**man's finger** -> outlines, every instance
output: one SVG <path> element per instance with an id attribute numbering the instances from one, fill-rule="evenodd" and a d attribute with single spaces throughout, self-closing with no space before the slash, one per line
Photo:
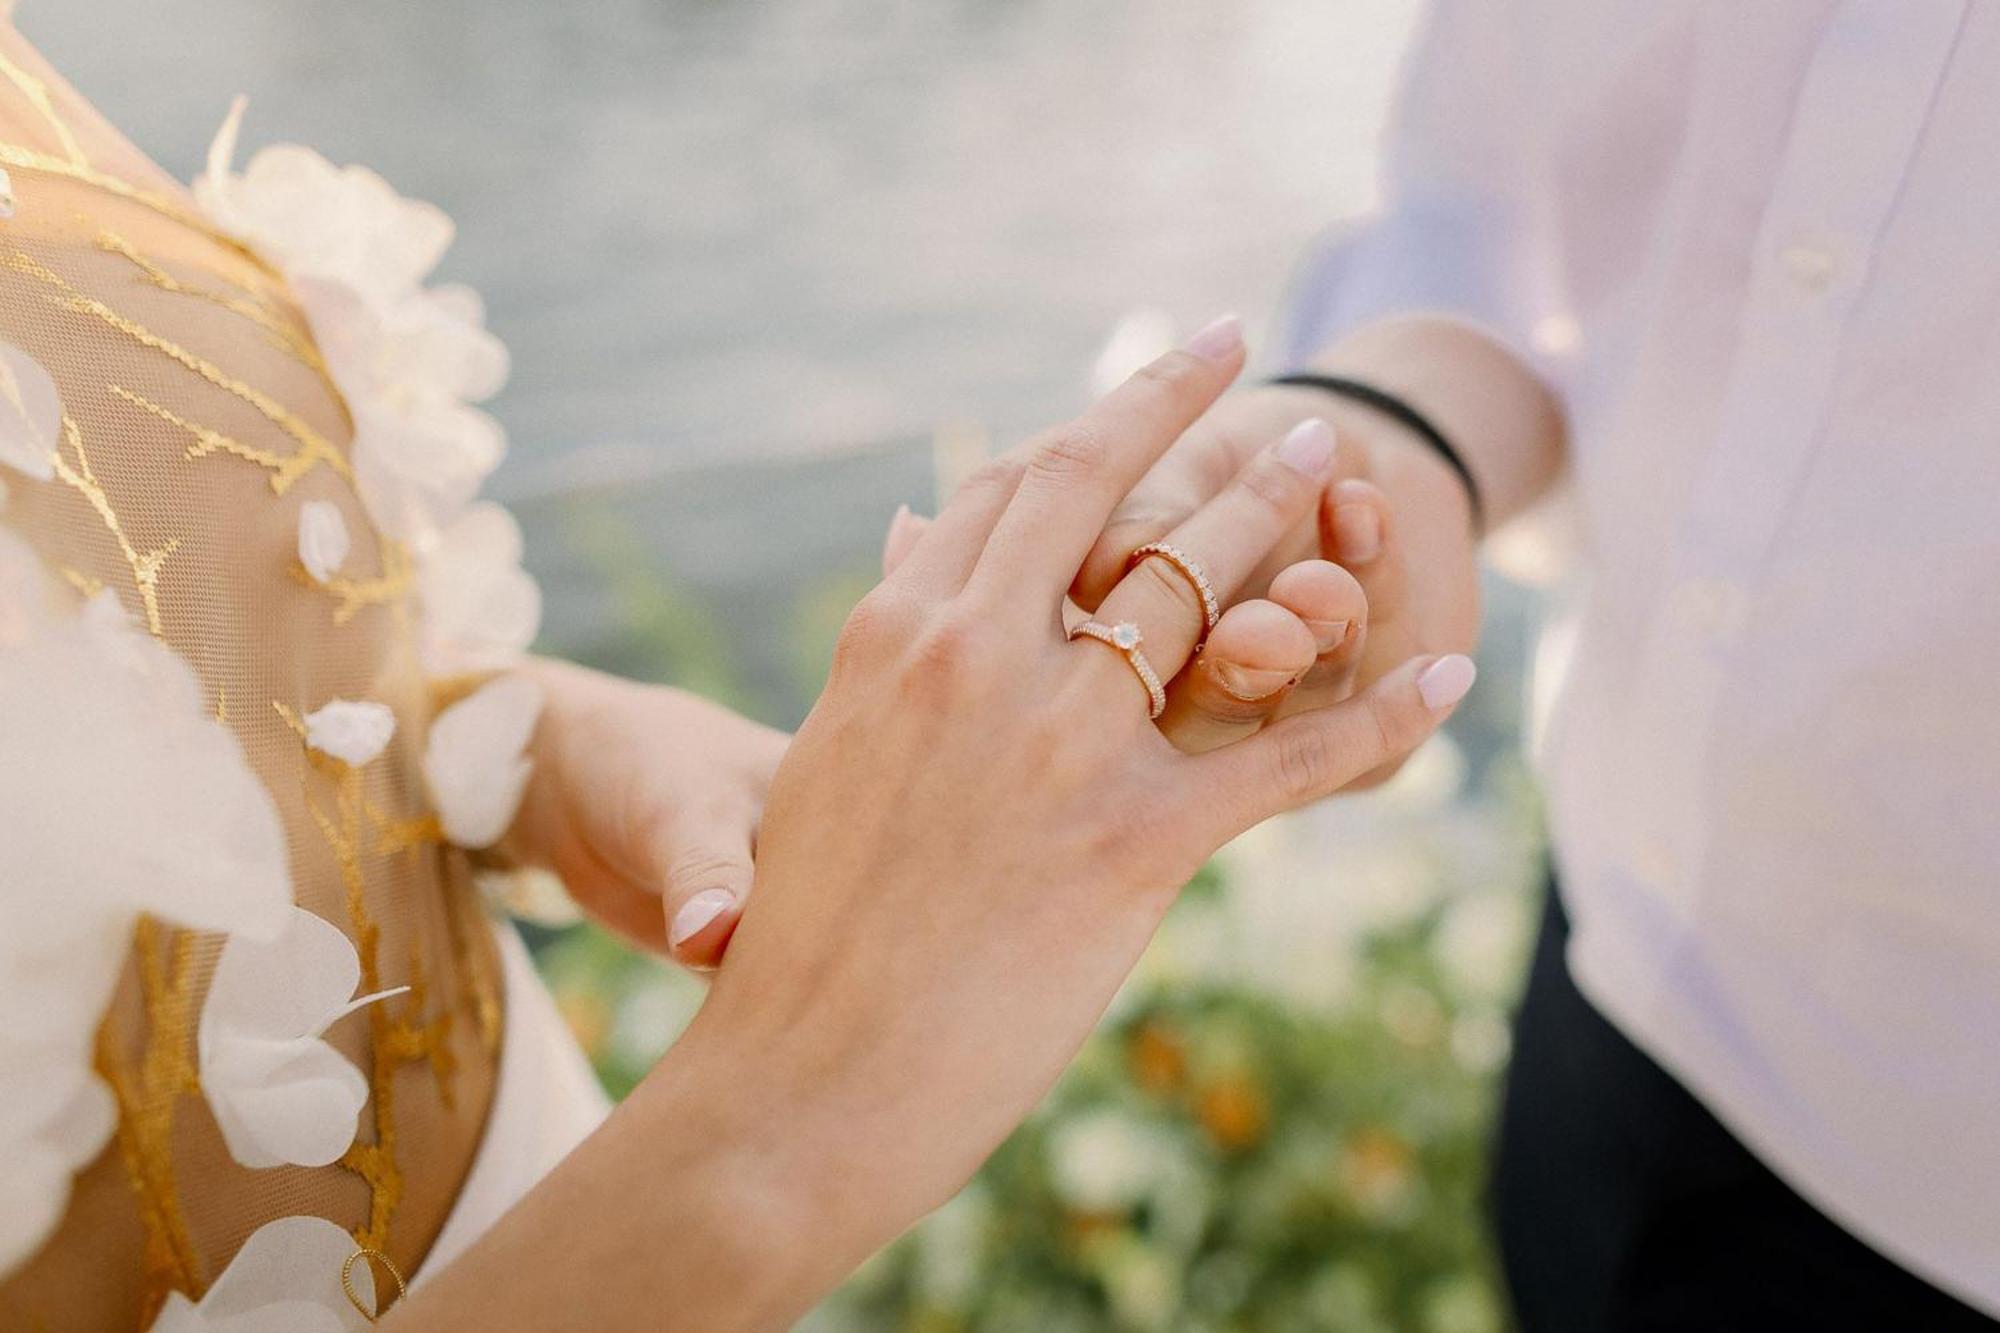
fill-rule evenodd
<path id="1" fill-rule="evenodd" d="M 1214 819 L 1218 843 L 1235 830 L 1334 793 L 1360 777 L 1407 754 L 1433 733 L 1469 690 L 1475 674 L 1471 658 L 1454 655 L 1413 659 L 1385 676 L 1366 691 L 1342 703 L 1275 723 L 1256 735 L 1205 755 L 1188 758 L 1181 771 L 1196 791 L 1188 793 L 1188 808 L 1207 810 Z"/>
<path id="2" fill-rule="evenodd" d="M 1253 733 L 1263 725 L 1314 660 L 1315 648 L 1312 633 L 1295 615 L 1271 601 L 1253 600 L 1237 604 L 1223 614 L 1199 657 L 1169 687 L 1167 708 L 1157 723 L 1173 745 L 1188 753 L 1203 753 Z"/>

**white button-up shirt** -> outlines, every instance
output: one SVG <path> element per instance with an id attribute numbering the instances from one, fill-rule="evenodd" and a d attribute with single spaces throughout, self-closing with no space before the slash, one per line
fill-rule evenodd
<path id="1" fill-rule="evenodd" d="M 2000 4 L 1946 0 L 1778 0 L 1750 5 L 1667 0 L 1443 0 L 1419 38 L 1389 142 L 1383 214 L 1329 251 L 1311 273 L 1291 342 L 1303 354 L 1358 322 L 1393 310 L 1444 308 L 1484 322 L 1548 374 L 1567 402 L 1588 578 L 1571 666 L 1552 720 L 1544 761 L 1578 983 L 1596 1004 L 1821 1210 L 1919 1275 L 2000 1315 Z"/>

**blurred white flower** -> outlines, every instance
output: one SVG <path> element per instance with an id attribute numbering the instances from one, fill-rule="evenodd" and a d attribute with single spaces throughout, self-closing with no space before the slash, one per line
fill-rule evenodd
<path id="1" fill-rule="evenodd" d="M 1090 1110 L 1057 1125 L 1049 1135 L 1050 1176 L 1057 1193 L 1072 1207 L 1085 1212 L 1123 1212 L 1143 1201 L 1162 1180 L 1175 1174 L 1177 1146 L 1158 1128 L 1114 1109 Z"/>
<path id="2" fill-rule="evenodd" d="M 1116 388 L 1140 368 L 1173 349 L 1177 340 L 1177 325 L 1169 314 L 1154 307 L 1140 307 L 1129 311 L 1120 318 L 1094 362 L 1089 380 L 1091 397 L 1102 397 Z"/>
<path id="3" fill-rule="evenodd" d="M 583 919 L 582 913 L 558 876 L 543 867 L 522 866 L 505 868 L 485 867 L 474 869 L 473 881 L 488 906 L 514 919 L 552 928 L 560 928 L 576 924 Z"/>
<path id="4" fill-rule="evenodd" d="M 49 374 L 32 358 L 12 344 L 0 343 L 0 462 L 40 481 L 54 477 L 54 459 L 60 437 L 62 410 L 61 398 Z"/>
<path id="5" fill-rule="evenodd" d="M 10 174 L 0 168 L 0 219 L 11 218 L 15 215 L 17 205 Z M 6 4 L 0 6 L 0 16 L 4 16 L 11 8 L 12 0 L 7 0 Z"/>
<path id="6" fill-rule="evenodd" d="M 354 421 L 353 460 L 358 490 L 378 528 L 421 551 L 457 516 L 504 454 L 505 434 L 491 417 L 468 405 L 496 393 L 509 372 L 506 348 L 484 328 L 484 312 L 476 295 L 463 287 L 422 287 L 454 235 L 450 219 L 431 204 L 402 198 L 377 174 L 357 166 L 339 167 L 297 144 L 260 149 L 238 175 L 232 166 L 244 103 L 239 97 L 210 148 L 207 170 L 194 184 L 196 199 L 220 225 L 252 243 L 285 272 Z"/>
<path id="7" fill-rule="evenodd" d="M 467 848 L 484 848 L 499 840 L 513 820 L 532 767 L 524 753 L 544 703 L 541 687 L 526 676 L 506 675 L 490 681 L 440 714 L 432 724 L 422 768 L 444 834 L 451 843 Z"/>
<path id="8" fill-rule="evenodd" d="M 272 1221 L 251 1234 L 223 1273 L 196 1304 L 179 1292 L 170 1293 L 150 1333 L 364 1333 L 375 1321 L 349 1300 L 342 1286 L 343 1267 L 357 1249 L 353 1237 L 333 1222 L 310 1216 L 292 1216 Z M 349 1275 L 358 1297 L 372 1312 L 375 1302 L 374 1279 L 367 1263 L 356 1262 Z"/>
<path id="9" fill-rule="evenodd" d="M 353 767 L 365 765 L 379 755 L 393 736 L 397 719 L 390 708 L 377 702 L 334 699 L 305 716 L 306 740 L 310 747 Z"/>
<path id="10" fill-rule="evenodd" d="M 541 594 L 536 582 L 521 566 L 523 543 L 520 527 L 511 514 L 497 503 L 475 503 L 444 531 L 438 544 L 423 555 L 419 571 L 419 596 L 422 609 L 422 646 L 425 669 L 436 675 L 505 668 L 515 663 L 534 640 L 541 618 Z"/>
<path id="11" fill-rule="evenodd" d="M 143 912 L 189 928 L 270 937 L 282 927 L 291 897 L 287 853 L 278 814 L 231 733 L 211 718 L 193 673 L 180 659 L 134 626 L 112 592 L 101 593 L 76 614 L 54 605 L 32 552 L 10 535 L 0 549 L 0 752 L 34 761 L 0 763 L 0 809 L 8 813 L 8 832 L 0 847 L 0 1006 L 10 1019 L 0 1031 L 0 1247 L 0 1277 L 37 1248 L 63 1213 L 72 1172 L 98 1155 L 114 1122 L 108 1093 L 93 1070 L 93 1036 L 120 978 L 137 918 Z M 106 810 L 117 811 L 120 837 L 103 836 Z"/>
<path id="12" fill-rule="evenodd" d="M 200 1084 L 232 1157 L 244 1167 L 324 1166 L 341 1157 L 355 1137 L 357 1116 L 368 1095 L 368 1083 L 356 1066 L 320 1038 L 333 1023 L 363 1006 L 400 992 L 404 987 L 351 999 L 361 976 L 356 949 L 342 931 L 308 911 L 294 907 L 282 933 L 268 941 L 232 936 L 219 957 L 197 1028 Z"/>
<path id="13" fill-rule="evenodd" d="M 1500 1002 L 1509 999 L 1518 987 L 1532 936 L 1534 914 L 1531 901 L 1516 892 L 1480 891 L 1464 894 L 1450 905 L 1438 929 L 1435 946 L 1440 963 L 1457 990 L 1468 999 Z"/>
<path id="14" fill-rule="evenodd" d="M 338 506 L 328 500 L 314 500 L 302 504 L 299 514 L 298 553 L 301 564 L 315 581 L 323 584 L 337 574 L 350 552 L 350 536 L 345 520 Z"/>

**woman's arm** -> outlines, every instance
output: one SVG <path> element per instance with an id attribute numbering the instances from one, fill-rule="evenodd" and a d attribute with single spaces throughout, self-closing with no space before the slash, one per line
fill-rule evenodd
<path id="1" fill-rule="evenodd" d="M 956 1191 L 1046 1091 L 1091 1030 L 1178 891 L 1216 846 L 1272 813 L 1318 797 L 1415 746 L 1449 713 L 1472 680 L 1465 658 L 1416 658 L 1353 699 L 1196 757 L 1177 752 L 1155 729 L 1125 650 L 1063 635 L 1062 598 L 1115 503 L 1241 369 L 1241 341 L 1225 326 L 1162 359 L 1076 421 L 988 468 L 964 488 L 845 627 L 827 689 L 773 779 L 759 839 L 755 888 L 708 1001 L 683 1039 L 621 1110 L 483 1241 L 389 1316 L 391 1328 L 762 1329 L 785 1327 L 869 1253 Z M 1332 459 L 1280 444 L 1255 457 L 1237 480 L 1174 535 L 1226 592 L 1315 504 Z M 1100 620 L 1135 627 L 1153 668 L 1170 678 L 1193 652 L 1201 622 L 1181 591 L 1141 568 L 1102 601 Z"/>

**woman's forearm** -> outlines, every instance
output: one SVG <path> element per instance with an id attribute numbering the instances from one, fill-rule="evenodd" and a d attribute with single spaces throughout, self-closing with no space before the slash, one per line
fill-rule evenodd
<path id="1" fill-rule="evenodd" d="M 684 1040 L 599 1129 L 467 1253 L 415 1291 L 384 1320 L 384 1329 L 444 1333 L 501 1328 L 596 1330 L 633 1327 L 722 1333 L 787 1328 L 888 1236 L 856 1224 L 866 1210 L 852 1183 L 831 1177 L 836 1154 L 814 1150 L 816 1121 L 807 1106 L 777 1104 L 752 1084 L 755 1061 L 707 1062 L 698 1039 Z"/>

